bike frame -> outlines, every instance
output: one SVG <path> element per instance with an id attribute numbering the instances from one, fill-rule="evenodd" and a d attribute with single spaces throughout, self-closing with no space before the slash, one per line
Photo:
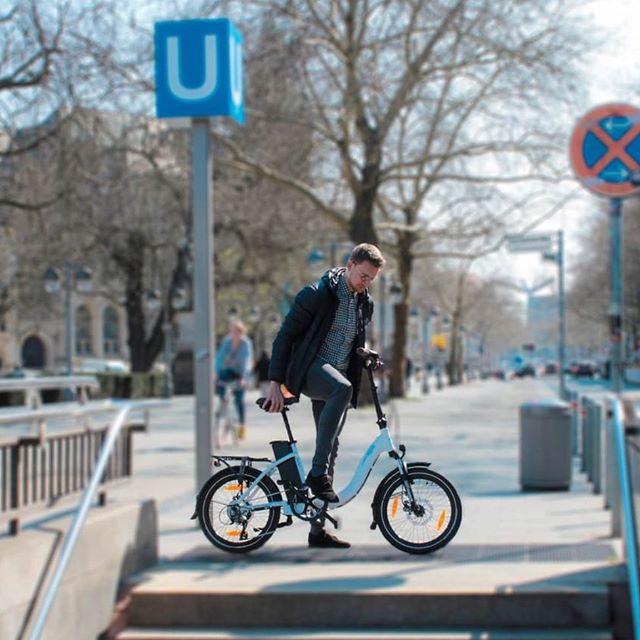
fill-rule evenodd
<path id="1" fill-rule="evenodd" d="M 327 504 L 328 508 L 335 509 L 345 505 L 356 497 L 366 482 L 372 469 L 382 453 L 396 453 L 395 447 L 387 426 L 381 428 L 379 434 L 371 443 L 362 456 L 350 480 L 344 488 L 338 492 L 339 502 Z M 301 476 L 304 477 L 304 469 L 296 443 L 292 442 L 292 452 L 269 463 L 243 493 L 236 498 L 232 503 L 241 503 L 251 499 L 252 494 L 259 482 L 266 476 L 273 476 L 279 465 L 288 460 L 294 459 Z M 281 500 L 264 503 L 252 503 L 252 509 L 256 510 L 274 507 L 278 506 L 282 508 L 285 515 L 294 515 L 292 505 L 287 501 Z M 399 455 L 394 455 L 400 473 L 405 473 L 404 463 Z M 324 504 L 324 501 L 317 500 L 318 504 Z"/>
<path id="2" fill-rule="evenodd" d="M 367 366 L 366 370 L 373 393 L 373 398 L 378 420 L 379 433 L 362 455 L 350 480 L 344 488 L 338 492 L 338 503 L 327 503 L 327 509 L 335 509 L 345 505 L 356 497 L 366 482 L 370 473 L 381 454 L 386 452 L 395 460 L 399 471 L 402 477 L 406 479 L 407 471 L 402 456 L 397 453 L 387 423 L 386 417 L 381 407 L 372 373 L 372 366 Z M 301 478 L 305 477 L 304 469 L 296 443 L 293 439 L 285 411 L 283 415 L 292 451 L 272 462 L 266 467 L 243 493 L 235 499 L 233 503 L 241 503 L 249 499 L 260 480 L 268 475 L 272 476 L 278 470 L 278 466 L 287 460 L 294 459 Z M 285 515 L 294 515 L 293 506 L 287 501 L 277 501 L 252 505 L 252 509 L 263 509 L 278 506 L 282 508 Z M 408 493 L 413 501 L 413 495 L 410 484 L 405 482 Z M 324 501 L 317 499 L 313 501 L 319 508 L 324 505 Z M 301 504 L 296 506 L 305 507 Z"/>

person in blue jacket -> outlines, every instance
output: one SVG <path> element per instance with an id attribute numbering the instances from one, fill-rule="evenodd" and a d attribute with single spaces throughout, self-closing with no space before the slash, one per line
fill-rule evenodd
<path id="1" fill-rule="evenodd" d="M 253 365 L 253 345 L 247 334 L 245 325 L 239 320 L 233 320 L 230 325 L 230 332 L 222 341 L 216 355 L 215 363 L 216 383 L 216 393 L 222 399 L 225 393 L 225 385 L 230 385 L 233 390 L 234 400 L 239 422 L 238 439 L 244 439 L 246 435 L 245 401 L 244 397 L 248 379 L 251 373 Z"/>

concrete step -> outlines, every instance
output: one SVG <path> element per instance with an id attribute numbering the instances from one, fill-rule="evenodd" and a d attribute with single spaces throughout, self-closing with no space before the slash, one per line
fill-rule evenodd
<path id="1" fill-rule="evenodd" d="M 117 640 L 271 640 L 279 639 L 286 640 L 613 640 L 612 632 L 596 630 L 539 629 L 534 631 L 528 630 L 467 630 L 425 629 L 381 631 L 377 629 L 342 630 L 338 629 L 317 629 L 311 630 L 295 629 L 245 630 L 218 630 L 196 629 L 183 630 L 130 628 L 117 635 Z"/>
<path id="2" fill-rule="evenodd" d="M 127 612 L 128 624 L 135 627 L 262 629 L 279 628 L 358 628 L 365 627 L 381 629 L 467 628 L 566 629 L 607 629 L 610 621 L 608 592 L 528 592 L 495 594 L 477 593 L 430 593 L 427 598 L 423 594 L 326 592 L 320 593 L 260 593 L 180 592 L 172 591 L 151 593 L 138 591 L 133 593 Z"/>
<path id="3" fill-rule="evenodd" d="M 610 630 L 612 608 L 608 585 L 619 575 L 618 567 L 584 563 L 536 563 L 466 562 L 464 566 L 435 559 L 405 559 L 395 562 L 326 561 L 322 562 L 263 562 L 242 558 L 225 562 L 170 563 L 139 575 L 136 584 L 131 587 L 126 615 L 128 626 L 136 628 L 265 630 L 270 629 L 336 629 L 354 631 L 363 628 L 393 631 L 419 629 L 511 629 L 528 630 L 559 629 Z"/>

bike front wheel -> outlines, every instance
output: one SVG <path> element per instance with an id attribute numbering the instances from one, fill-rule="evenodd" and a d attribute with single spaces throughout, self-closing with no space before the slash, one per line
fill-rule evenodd
<path id="1" fill-rule="evenodd" d="M 268 475 L 256 482 L 245 501 L 236 500 L 259 477 L 259 471 L 252 467 L 245 467 L 243 472 L 239 467 L 231 467 L 214 474 L 203 486 L 199 495 L 196 512 L 201 529 L 210 542 L 220 549 L 231 552 L 248 552 L 263 546 L 273 534 L 278 525 L 280 516 L 280 507 L 268 505 L 283 500 L 276 485 Z"/>
<path id="2" fill-rule="evenodd" d="M 433 471 L 424 463 L 411 463 L 407 466 L 409 483 L 415 500 L 412 502 L 405 483 L 399 471 L 395 470 L 383 479 L 376 492 L 373 503 L 373 516 L 382 534 L 393 546 L 402 551 L 413 554 L 427 554 L 443 547 L 455 536 L 461 523 L 462 513 L 461 501 L 454 486 L 443 476 Z"/>

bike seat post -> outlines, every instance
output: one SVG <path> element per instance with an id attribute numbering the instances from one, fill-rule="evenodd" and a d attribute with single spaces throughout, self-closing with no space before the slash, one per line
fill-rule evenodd
<path id="1" fill-rule="evenodd" d="M 289 408 L 285 407 L 284 407 L 281 412 L 282 417 L 285 425 L 289 441 L 290 442 L 294 442 L 294 440 L 288 418 L 286 414 Z"/>

